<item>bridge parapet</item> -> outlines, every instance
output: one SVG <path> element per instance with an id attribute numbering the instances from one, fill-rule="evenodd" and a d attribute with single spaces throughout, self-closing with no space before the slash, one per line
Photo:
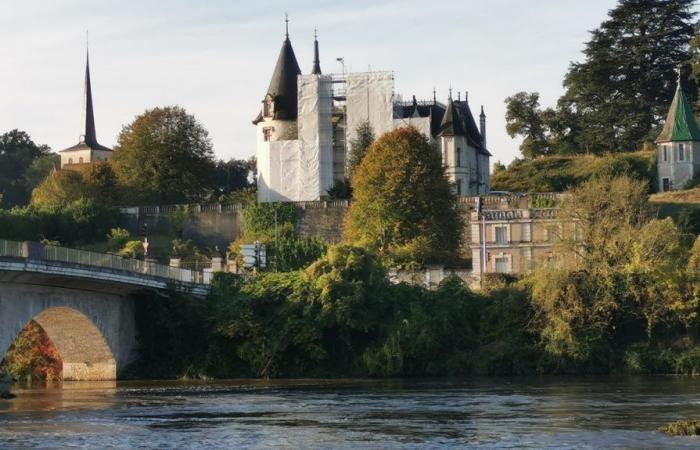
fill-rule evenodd
<path id="1" fill-rule="evenodd" d="M 173 285 L 200 295 L 207 294 L 209 281 L 202 272 L 187 269 L 171 267 L 166 265 L 125 258 L 115 255 L 54 246 L 48 246 L 35 242 L 21 242 L 0 240 L 0 258 L 22 259 L 24 271 L 39 271 L 44 272 L 49 269 L 51 273 L 62 273 L 68 276 L 109 280 L 113 282 L 120 281 L 125 283 L 157 288 Z M 74 270 L 66 271 L 67 266 L 71 266 Z"/>

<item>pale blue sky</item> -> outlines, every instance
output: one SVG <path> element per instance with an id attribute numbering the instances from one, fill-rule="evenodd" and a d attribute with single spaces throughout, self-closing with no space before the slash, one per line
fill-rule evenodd
<path id="1" fill-rule="evenodd" d="M 473 111 L 483 104 L 488 118 L 488 143 L 495 160 L 509 161 L 518 154 L 518 141 L 510 139 L 505 132 L 504 98 L 520 90 L 541 92 L 543 105 L 553 103 L 562 91 L 561 81 L 570 61 L 579 59 L 590 29 L 597 27 L 617 0 L 589 0 L 337 1 L 303 0 L 291 1 L 166 1 L 0 0 L 0 133 L 15 128 L 28 131 L 36 142 L 47 144 L 57 151 L 77 143 L 80 131 L 85 53 L 85 30 L 90 29 L 90 57 L 98 139 L 103 145 L 114 146 L 119 129 L 147 108 L 178 103 L 190 112 L 209 130 L 218 158 L 246 158 L 255 153 L 255 130 L 251 122 L 258 111 L 284 36 L 284 12 L 289 11 L 291 40 L 303 71 L 311 71 L 313 28 L 318 27 L 323 72 L 340 72 L 336 57 L 343 56 L 349 69 L 364 70 L 368 68 L 394 71 L 397 92 L 407 97 L 431 98 L 433 86 L 444 102 L 450 84 L 455 92 L 468 90 Z"/>

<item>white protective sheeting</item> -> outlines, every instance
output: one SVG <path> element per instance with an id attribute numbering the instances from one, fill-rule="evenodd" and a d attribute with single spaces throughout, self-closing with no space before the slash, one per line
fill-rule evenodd
<path id="1" fill-rule="evenodd" d="M 329 76 L 309 75 L 303 75 L 298 78 L 298 128 L 300 144 L 298 190 L 297 201 L 311 201 L 320 199 L 332 185 L 333 167 L 332 128 L 331 118 L 332 114 L 332 97 L 331 80 Z"/>
<path id="2" fill-rule="evenodd" d="M 375 137 L 378 137 L 394 128 L 393 117 L 393 97 L 394 81 L 392 72 L 370 72 L 366 73 L 354 73 L 346 74 L 346 105 L 347 143 L 354 141 L 357 127 L 363 122 L 368 121 L 372 127 Z"/>
<path id="3" fill-rule="evenodd" d="M 297 183 L 299 168 L 299 140 L 279 141 L 266 142 L 258 146 L 258 202 L 266 202 L 295 201 L 298 195 Z"/>

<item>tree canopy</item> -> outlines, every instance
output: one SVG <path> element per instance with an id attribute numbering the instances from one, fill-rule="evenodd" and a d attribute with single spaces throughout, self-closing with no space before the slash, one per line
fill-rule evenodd
<path id="1" fill-rule="evenodd" d="M 37 145 L 26 132 L 15 129 L 0 135 L 0 207 L 9 207 L 27 204 L 33 188 L 57 165 L 57 155 L 51 153 L 49 147 L 45 145 Z"/>
<path id="2" fill-rule="evenodd" d="M 357 169 L 352 180 L 354 199 L 346 216 L 344 234 L 347 241 L 363 243 L 385 255 L 392 255 L 398 259 L 425 262 L 436 260 L 444 262 L 455 258 L 459 248 L 461 220 L 457 207 L 457 198 L 446 176 L 439 151 L 414 127 L 396 129 L 385 134 L 373 143 Z"/>
<path id="3" fill-rule="evenodd" d="M 131 124 L 124 126 L 118 137 L 118 142 L 111 162 L 118 180 L 129 192 L 132 201 L 163 203 L 174 203 L 199 200 L 205 195 L 211 181 L 211 174 L 214 169 L 212 145 L 206 130 L 194 117 L 178 106 L 166 106 L 153 108 L 136 117 Z"/>
<path id="4" fill-rule="evenodd" d="M 593 30 L 584 50 L 585 60 L 572 63 L 563 81 L 565 92 L 559 99 L 555 108 L 539 109 L 537 93 L 520 93 L 506 99 L 509 135 L 521 135 L 524 139 L 521 150 L 526 158 L 554 152 L 559 154 L 634 151 L 655 137 L 659 123 L 664 119 L 675 90 L 678 66 L 684 66 L 683 77 L 687 90 L 694 96 L 697 90 L 693 82 L 688 80 L 688 65 L 691 61 L 690 41 L 694 33 L 694 0 L 620 0 L 599 28 Z M 700 60 L 696 45 L 694 50 L 695 64 Z M 693 71 L 697 79 L 700 70 L 696 66 Z"/>

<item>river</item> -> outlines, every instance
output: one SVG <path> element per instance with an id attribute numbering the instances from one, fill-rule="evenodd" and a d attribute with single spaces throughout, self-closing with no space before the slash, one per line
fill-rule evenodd
<path id="1" fill-rule="evenodd" d="M 444 380 L 330 380 L 171 382 L 66 383 L 59 387 L 15 388 L 16 398 L 8 401 L 0 400 L 0 448 L 240 448 L 244 449 L 287 448 L 292 449 L 519 448 L 585 449 L 700 448 L 700 438 L 667 436 L 654 430 L 667 422 L 683 418 L 700 418 L 700 378 L 645 377 L 612 379 L 526 378 L 507 378 Z"/>

